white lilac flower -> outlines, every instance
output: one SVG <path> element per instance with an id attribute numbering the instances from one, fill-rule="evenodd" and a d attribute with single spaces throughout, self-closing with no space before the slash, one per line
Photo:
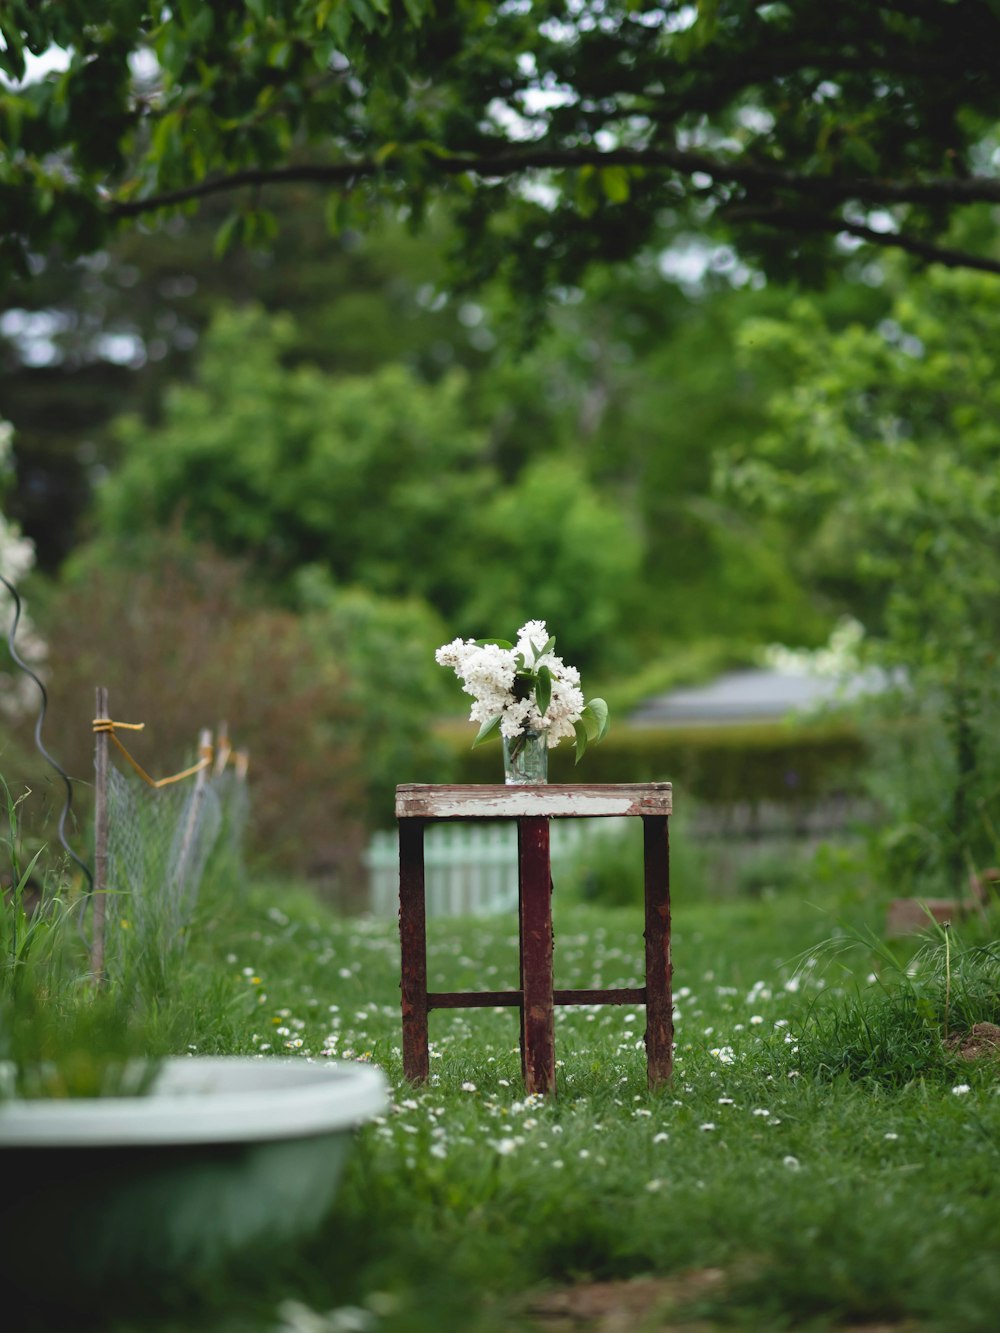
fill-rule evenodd
<path id="1" fill-rule="evenodd" d="M 523 655 L 528 666 L 533 666 L 536 661 L 536 657 L 546 645 L 550 637 L 548 631 L 546 621 L 530 620 L 518 632 L 516 650 Z"/>
<path id="2" fill-rule="evenodd" d="M 521 626 L 514 649 L 458 638 L 436 650 L 435 658 L 439 664 L 453 669 L 461 682 L 463 690 L 474 699 L 469 719 L 484 725 L 499 717 L 502 736 L 511 739 L 529 730 L 545 733 L 549 749 L 555 747 L 561 739 L 576 738 L 575 725 L 583 716 L 586 704 L 580 685 L 580 673 L 552 651 L 543 652 L 550 638 L 545 621 L 533 620 Z M 515 691 L 515 681 L 520 666 L 533 673 L 544 667 L 549 675 L 550 697 L 544 712 L 538 709 L 535 688 L 526 699 Z"/>
<path id="3" fill-rule="evenodd" d="M 494 707 L 480 709 L 478 705 L 474 705 L 472 721 L 487 721 L 499 711 L 501 716 L 500 728 L 501 734 L 509 739 L 521 734 L 526 728 L 536 730 L 543 729 L 542 721 L 538 716 L 532 699 L 515 700 L 498 710 Z M 483 712 L 484 716 L 478 716 L 479 711 Z"/>

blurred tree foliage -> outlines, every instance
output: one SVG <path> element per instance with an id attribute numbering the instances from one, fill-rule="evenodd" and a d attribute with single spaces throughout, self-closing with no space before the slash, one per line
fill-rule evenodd
<path id="1" fill-rule="evenodd" d="M 453 366 L 483 366 L 496 340 L 488 328 L 461 322 L 479 307 L 446 298 L 442 237 L 433 226 L 418 236 L 390 222 L 364 238 L 352 231 L 331 238 L 299 186 L 280 199 L 281 229 L 268 249 L 235 247 L 220 257 L 212 254 L 212 233 L 222 218 L 222 206 L 209 200 L 203 215 L 125 232 L 112 249 L 72 263 L 56 252 L 34 258 L 31 278 L 0 281 L 0 365 L 7 413 L 16 427 L 17 484 L 10 509 L 36 541 L 41 566 L 52 573 L 87 531 L 84 519 L 94 480 L 116 464 L 119 453 L 108 423 L 128 410 L 155 422 L 166 386 L 191 374 L 202 336 L 217 309 L 252 300 L 269 310 L 295 312 L 291 343 L 283 351 L 289 365 L 304 359 L 331 373 L 365 374 L 387 362 L 402 361 L 423 379 L 434 379 Z"/>
<path id="2" fill-rule="evenodd" d="M 788 382 L 768 400 L 769 427 L 720 464 L 720 480 L 745 500 L 778 516 L 793 532 L 798 574 L 821 586 L 861 617 L 886 659 L 947 685 L 993 662 L 1000 614 L 1000 391 L 993 370 L 993 350 L 1000 335 L 1000 291 L 988 278 L 936 271 L 920 282 L 910 282 L 878 325 L 830 329 L 813 301 L 799 299 L 782 320 L 749 321 L 740 332 L 744 355 L 755 364 L 768 359 L 785 370 Z"/>
<path id="3" fill-rule="evenodd" d="M 912 836 L 895 841 L 950 875 L 952 889 L 971 859 L 1000 852 L 995 821 L 1000 772 L 991 738 L 1000 701 L 997 671 L 1000 616 L 1000 399 L 992 351 L 1000 337 L 1000 290 L 986 277 L 937 271 L 907 286 L 878 325 L 830 329 L 813 302 L 800 299 L 785 319 L 747 323 L 741 335 L 750 362 L 769 360 L 785 368 L 789 382 L 769 399 L 769 428 L 719 466 L 722 487 L 779 520 L 792 536 L 797 574 L 860 616 L 869 630 L 869 652 L 886 666 L 905 669 L 913 696 L 902 708 L 927 714 L 944 734 L 947 760 L 933 765 L 936 790 L 927 781 L 917 796 L 910 757 L 898 763 L 896 791 L 909 787 L 916 800 L 901 816 Z"/>
<path id="4" fill-rule="evenodd" d="M 149 5 L 143 0 L 10 0 L 0 15 L 0 364 L 18 471 L 4 508 L 35 541 L 52 586 L 36 584 L 38 619 L 51 644 L 56 727 L 76 726 L 98 681 L 183 747 L 185 726 L 226 715 L 260 757 L 259 844 L 331 878 L 357 848 L 362 819 L 384 821 L 394 782 L 448 774 L 427 724 L 446 704 L 432 661 L 433 646 L 455 635 L 509 634 L 528 616 L 547 617 L 568 657 L 589 671 L 676 684 L 676 662 L 719 663 L 764 639 L 817 644 L 840 609 L 861 615 L 889 661 L 904 661 L 943 706 L 953 796 L 945 862 L 962 853 L 982 795 L 997 573 L 995 402 L 985 350 L 996 336 L 995 116 L 1000 20 L 990 0 L 909 9 L 853 3 L 830 15 L 811 6 L 547 0 L 542 4 L 365 0 Z M 873 259 L 887 247 L 992 275 L 953 283 L 938 274 L 888 308 L 904 273 Z M 89 736 L 61 731 L 78 772 L 89 772 Z M 33 78 L 30 58 L 57 51 L 57 68 Z M 839 278 L 805 302 L 792 286 Z"/>
<path id="5" fill-rule="evenodd" d="M 344 673 L 344 699 L 350 709 L 352 733 L 357 739 L 359 755 L 358 769 L 364 775 L 367 819 L 372 826 L 387 827 L 393 820 L 395 785 L 405 782 L 453 780 L 453 752 L 427 722 L 444 714 L 454 701 L 446 679 L 434 660 L 434 650 L 448 635 L 437 615 L 421 599 L 380 597 L 360 586 L 336 587 L 325 568 L 313 565 L 300 569 L 294 579 L 295 606 L 301 616 L 304 633 L 317 652 L 338 664 Z M 324 781 L 336 782 L 338 775 L 330 772 Z"/>
<path id="6" fill-rule="evenodd" d="M 184 498 L 187 525 L 228 549 L 245 552 L 270 579 L 320 558 L 340 584 L 359 581 L 375 591 L 427 598 L 468 634 L 540 613 L 562 627 L 567 650 L 617 668 L 641 669 L 668 646 L 703 638 L 822 640 L 829 617 L 794 577 L 779 526 L 744 515 L 709 494 L 714 452 L 759 430 L 766 394 L 785 374 L 778 364 L 738 365 L 735 350 L 739 328 L 748 315 L 783 313 L 788 293 L 759 283 L 726 247 L 700 247 L 702 275 L 683 285 L 669 279 L 662 258 L 598 269 L 551 306 L 549 326 L 529 351 L 511 345 L 515 303 L 495 287 L 472 296 L 447 289 L 441 264 L 447 231 L 412 238 L 401 228 L 329 242 L 305 209 L 291 213 L 272 251 L 210 259 L 207 221 L 182 219 L 86 263 L 47 266 L 35 286 L 14 285 L 6 355 L 17 424 L 18 486 L 14 501 L 50 572 L 99 517 L 82 529 L 54 501 L 76 468 L 75 511 L 83 509 L 93 482 L 111 472 L 106 489 L 117 532 L 168 519 Z M 885 310 L 886 298 L 876 286 L 837 284 L 820 299 L 833 326 Z M 344 443 L 349 399 L 372 419 L 366 442 Z M 252 294 L 281 319 L 227 312 Z M 608 598 L 617 603 L 628 632 L 609 638 Z M 402 526 L 385 505 L 390 491 L 410 515 Z M 663 251 L 692 241 L 667 227 Z M 414 451 L 411 436 L 422 413 L 425 443 Z M 113 349 L 131 349 L 128 365 L 109 364 Z M 303 444 L 302 412 L 320 431 Z M 126 479 L 115 477 L 125 447 L 131 460 Z M 289 395 L 300 402 L 298 426 L 286 411 Z M 338 447 L 324 439 L 328 421 L 341 432 Z M 207 345 L 203 341 L 215 310 L 222 321 Z M 567 636 L 566 605 L 581 628 Z M 345 512 L 328 507 L 344 486 Z M 123 409 L 127 425 L 108 428 Z"/>
<path id="7" fill-rule="evenodd" d="M 463 408 L 464 379 L 457 371 L 430 385 L 396 364 L 364 377 L 327 377 L 309 365 L 283 366 L 280 353 L 293 341 L 289 320 L 249 310 L 222 313 L 206 337 L 194 383 L 174 386 L 165 396 L 162 425 L 153 429 L 134 419 L 120 423 L 123 461 L 99 491 L 98 526 L 108 541 L 178 520 L 196 536 L 251 559 L 264 577 L 280 586 L 300 566 L 320 563 L 337 584 L 357 584 L 378 595 L 420 597 L 468 635 L 489 632 L 488 618 L 511 621 L 533 612 L 564 626 L 569 647 L 585 660 L 598 661 L 605 641 L 620 628 L 623 612 L 619 593 L 638 573 L 638 548 L 618 507 L 604 501 L 573 463 L 534 463 L 511 487 L 502 488 L 488 460 L 485 433 L 472 427 Z"/>
<path id="8" fill-rule="evenodd" d="M 204 341 L 194 382 L 172 386 L 164 397 L 161 426 L 150 428 L 135 417 L 119 423 L 122 464 L 100 489 L 98 527 L 110 537 L 168 523 L 180 510 L 184 524 L 222 549 L 251 556 L 264 573 L 279 580 L 301 565 L 322 560 L 337 580 L 352 579 L 388 595 L 406 589 L 432 599 L 453 614 L 457 598 L 454 550 L 469 541 L 493 479 L 484 461 L 485 445 L 461 412 L 462 381 L 457 375 L 429 385 L 399 365 L 384 365 L 370 376 L 330 378 L 310 365 L 285 366 L 281 357 L 293 344 L 291 320 L 248 309 L 221 312 Z"/>
<path id="9" fill-rule="evenodd" d="M 0 18 L 0 67 L 11 81 L 0 90 L 0 136 L 9 147 L 0 177 L 0 264 L 30 268 L 30 255 L 59 247 L 78 255 L 99 250 L 115 226 L 221 193 L 239 201 L 220 231 L 221 240 L 272 238 L 275 222 L 259 192 L 306 180 L 327 191 L 332 227 L 387 206 L 419 218 L 432 196 L 447 199 L 461 225 L 463 267 L 479 276 L 504 271 L 528 299 L 578 279 L 593 261 L 629 259 L 647 244 L 665 207 L 725 226 L 772 276 L 838 263 L 837 236 L 1000 273 L 995 251 L 956 249 L 948 230 L 954 215 L 1000 197 L 990 163 L 976 150 L 995 121 L 1000 18 L 993 0 L 959 0 L 939 5 L 840 4 L 835 26 L 821 6 L 725 0 L 695 6 L 676 0 L 560 0 L 499 4 L 476 0 L 255 0 L 222 6 L 183 0 L 166 8 L 140 0 L 7 0 Z M 66 67 L 25 83 L 26 57 L 63 50 Z"/>

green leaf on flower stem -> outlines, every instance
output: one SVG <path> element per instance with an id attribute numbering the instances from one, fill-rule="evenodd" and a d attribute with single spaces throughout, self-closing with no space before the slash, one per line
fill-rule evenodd
<path id="1" fill-rule="evenodd" d="M 556 640 L 555 636 L 551 636 L 542 649 L 540 653 L 537 654 L 536 659 L 540 658 L 553 651 L 555 646 Z"/>
<path id="2" fill-rule="evenodd" d="M 475 641 L 475 646 L 497 646 L 503 649 L 508 650 L 512 649 L 514 645 L 504 639 L 496 638 L 483 638 Z"/>
<path id="3" fill-rule="evenodd" d="M 586 731 L 588 739 L 597 742 L 603 739 L 608 729 L 609 723 L 609 712 L 607 703 L 604 699 L 599 697 L 591 700 L 586 704 L 580 720 Z"/>
<path id="4" fill-rule="evenodd" d="M 581 719 L 573 724 L 576 737 L 575 748 L 576 750 L 575 761 L 578 765 L 586 750 L 588 742 L 588 736 L 586 727 Z"/>
<path id="5" fill-rule="evenodd" d="M 488 739 L 499 730 L 501 719 L 501 715 L 497 715 L 483 722 L 477 735 L 472 744 L 472 748 L 474 748 Z"/>
<path id="6" fill-rule="evenodd" d="M 552 683 L 551 673 L 548 667 L 543 666 L 538 669 L 536 676 L 535 700 L 538 711 L 543 717 L 551 701 Z"/>

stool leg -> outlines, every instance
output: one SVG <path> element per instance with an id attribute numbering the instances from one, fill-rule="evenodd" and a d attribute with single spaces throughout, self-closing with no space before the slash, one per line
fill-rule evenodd
<path id="1" fill-rule="evenodd" d="M 400 897 L 399 916 L 401 951 L 402 1046 L 404 1076 L 411 1081 L 426 1081 L 429 1073 L 427 978 L 423 833 L 425 821 L 409 817 L 399 821 L 400 877 Z"/>
<path id="2" fill-rule="evenodd" d="M 668 818 L 664 816 L 644 816 L 644 873 L 647 1019 L 646 1038 L 648 1085 L 653 1088 L 669 1080 L 672 1072 L 673 1026 Z"/>
<path id="3" fill-rule="evenodd" d="M 553 984 L 553 941 L 551 911 L 551 884 L 548 819 L 543 817 L 523 817 L 518 820 L 521 978 L 523 1000 L 522 1013 L 522 1056 L 526 1093 L 555 1094 L 555 1068 Z"/>

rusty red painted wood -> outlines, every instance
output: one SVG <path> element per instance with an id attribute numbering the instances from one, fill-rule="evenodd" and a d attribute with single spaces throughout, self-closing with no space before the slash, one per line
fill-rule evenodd
<path id="1" fill-rule="evenodd" d="M 518 820 L 518 845 L 520 900 L 520 943 L 522 1003 L 522 1059 L 526 1093 L 555 1093 L 555 1072 L 553 954 L 549 836 L 549 821 L 543 817 L 523 817 Z"/>
<path id="2" fill-rule="evenodd" d="M 672 811 L 672 783 L 652 783 L 648 784 L 616 784 L 517 786 L 493 785 L 402 785 L 396 789 L 396 814 L 398 818 L 463 819 L 489 819 L 535 817 L 607 817 L 669 815 Z"/>
<path id="3" fill-rule="evenodd" d="M 644 881 L 646 980 L 646 1045 L 649 1087 L 655 1087 L 669 1080 L 672 1073 L 673 1051 L 672 983 L 668 821 L 666 817 L 645 817 L 643 821 L 644 839 Z"/>
<path id="4" fill-rule="evenodd" d="M 621 988 L 598 989 L 554 990 L 554 1002 L 558 1005 L 610 1004 L 614 1005 L 633 1004 L 646 1004 L 646 986 Z"/>
<path id="5" fill-rule="evenodd" d="M 490 1007 L 520 1007 L 522 1003 L 523 993 L 519 990 L 490 991 L 429 992 L 428 997 L 428 1006 L 430 1010 L 441 1009 Z"/>
<path id="6" fill-rule="evenodd" d="M 427 997 L 428 1009 L 492 1007 L 519 1007 L 523 1002 L 523 990 L 493 991 L 429 992 Z M 556 1006 L 567 1006 L 597 1004 L 646 1004 L 646 987 L 631 987 L 612 989 L 565 990 L 553 990 L 553 1001 Z"/>
<path id="7" fill-rule="evenodd" d="M 425 897 L 423 841 L 424 822 L 418 818 L 399 822 L 400 875 L 400 904 L 399 915 L 401 958 L 402 1050 L 404 1076 L 411 1081 L 425 1081 L 429 1074 L 428 1018 Z"/>

